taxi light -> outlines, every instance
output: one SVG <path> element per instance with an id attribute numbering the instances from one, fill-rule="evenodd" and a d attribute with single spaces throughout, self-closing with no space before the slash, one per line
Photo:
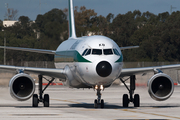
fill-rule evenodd
<path id="1" fill-rule="evenodd" d="M 98 88 L 97 84 L 95 87 L 96 91 Z"/>
<path id="2" fill-rule="evenodd" d="M 100 89 L 103 90 L 104 89 L 103 85 L 100 85 Z"/>

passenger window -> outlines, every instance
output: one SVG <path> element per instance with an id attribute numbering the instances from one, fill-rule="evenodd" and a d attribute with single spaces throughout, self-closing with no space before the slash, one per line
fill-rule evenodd
<path id="1" fill-rule="evenodd" d="M 120 55 L 120 54 L 117 49 L 113 49 L 115 55 L 121 56 Z"/>
<path id="2" fill-rule="evenodd" d="M 86 56 L 91 54 L 91 49 L 89 49 L 85 55 Z"/>
<path id="3" fill-rule="evenodd" d="M 112 49 L 105 49 L 103 50 L 104 54 L 105 55 L 112 55 L 113 54 Z"/>
<path id="4" fill-rule="evenodd" d="M 100 49 L 93 49 L 92 52 L 92 54 L 97 55 L 102 55 L 102 50 Z"/>
<path id="5" fill-rule="evenodd" d="M 88 49 L 87 49 L 83 52 L 82 56 L 84 56 L 86 53 Z"/>

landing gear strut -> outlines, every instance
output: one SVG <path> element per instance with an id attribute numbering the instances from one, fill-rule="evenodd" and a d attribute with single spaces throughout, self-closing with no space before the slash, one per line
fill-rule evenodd
<path id="1" fill-rule="evenodd" d="M 140 98 L 139 94 L 135 94 L 133 99 L 133 95 L 136 87 L 135 84 L 135 79 L 136 81 L 135 75 L 131 75 L 133 76 L 130 76 L 130 87 L 129 89 L 125 82 L 126 81 L 129 79 L 129 78 L 125 80 L 122 80 L 124 79 L 120 78 L 121 81 L 125 86 L 129 92 L 129 94 L 130 98 L 129 99 L 127 94 L 125 94 L 123 96 L 123 107 L 128 107 L 128 106 L 130 102 L 134 103 L 134 107 L 140 107 Z"/>
<path id="2" fill-rule="evenodd" d="M 101 108 L 104 108 L 104 101 L 105 100 L 101 99 L 101 90 L 103 90 L 103 86 L 102 85 L 100 86 L 95 86 L 95 90 L 97 90 L 97 99 L 94 100 L 94 108 L 98 108 L 98 104 Z"/>
<path id="3" fill-rule="evenodd" d="M 38 76 L 39 80 L 39 86 L 38 84 L 39 90 L 39 98 L 37 94 L 34 94 L 32 100 L 32 106 L 34 107 L 38 107 L 39 102 L 42 102 L 44 105 L 44 107 L 49 107 L 49 95 L 48 94 L 44 94 L 44 98 L 43 95 L 43 94 L 46 89 L 54 80 L 54 79 L 53 77 L 50 81 L 48 80 L 45 78 L 48 82 L 49 81 L 49 83 L 44 87 L 46 88 L 42 89 L 42 80 L 43 76 L 41 75 Z"/>

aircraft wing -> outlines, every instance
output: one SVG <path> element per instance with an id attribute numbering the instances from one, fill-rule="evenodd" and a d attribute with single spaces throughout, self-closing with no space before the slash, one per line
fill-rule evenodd
<path id="1" fill-rule="evenodd" d="M 130 76 L 133 75 L 142 74 L 146 74 L 148 72 L 158 72 L 158 70 L 171 69 L 180 69 L 180 64 L 176 64 L 174 65 L 168 65 L 160 66 L 148 67 L 134 68 L 128 68 L 122 69 L 122 71 L 120 77 Z"/>
<path id="2" fill-rule="evenodd" d="M 9 71 L 13 71 L 22 72 L 22 71 L 26 73 L 30 73 L 37 74 L 46 75 L 52 77 L 58 78 L 65 79 L 66 77 L 64 73 L 64 69 L 47 68 L 43 68 L 29 67 L 22 67 L 12 66 L 4 65 L 0 65 L 0 69 L 6 70 Z"/>
<path id="3" fill-rule="evenodd" d="M 36 49 L 30 48 L 14 47 L 0 46 L 0 48 L 2 48 L 14 50 L 26 51 L 31 52 L 41 53 L 48 54 L 53 54 L 54 55 L 56 51 L 52 50 Z"/>

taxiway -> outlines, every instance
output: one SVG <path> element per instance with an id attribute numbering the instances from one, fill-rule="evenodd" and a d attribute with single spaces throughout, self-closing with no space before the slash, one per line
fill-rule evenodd
<path id="1" fill-rule="evenodd" d="M 44 92 L 50 94 L 50 108 L 45 108 L 41 103 L 38 108 L 33 108 L 31 104 L 32 104 L 32 99 L 24 102 L 20 102 L 15 100 L 11 97 L 9 93 L 8 88 L 4 87 L 0 87 L 0 119 L 7 120 L 11 119 L 15 120 L 34 119 L 32 120 L 40 119 L 47 120 L 51 119 L 56 120 L 54 119 L 79 120 L 96 120 L 94 119 L 103 120 L 107 120 L 130 119 L 180 119 L 180 113 L 179 115 L 180 107 L 180 101 L 179 103 L 180 95 L 180 87 L 176 86 L 174 93 L 171 98 L 163 102 L 160 102 L 152 100 L 148 93 L 147 87 L 137 87 L 136 93 L 140 94 L 141 99 L 141 107 L 135 109 L 131 103 L 129 108 L 122 108 L 122 95 L 128 92 L 125 87 L 119 86 L 115 86 L 105 89 L 105 91 L 102 91 L 102 98 L 105 102 L 105 109 L 98 108 L 100 109 L 94 109 L 93 103 L 96 96 L 96 92 L 92 89 L 74 89 L 68 88 L 64 86 L 51 86 Z M 36 89 L 36 93 L 39 91 Z"/>

